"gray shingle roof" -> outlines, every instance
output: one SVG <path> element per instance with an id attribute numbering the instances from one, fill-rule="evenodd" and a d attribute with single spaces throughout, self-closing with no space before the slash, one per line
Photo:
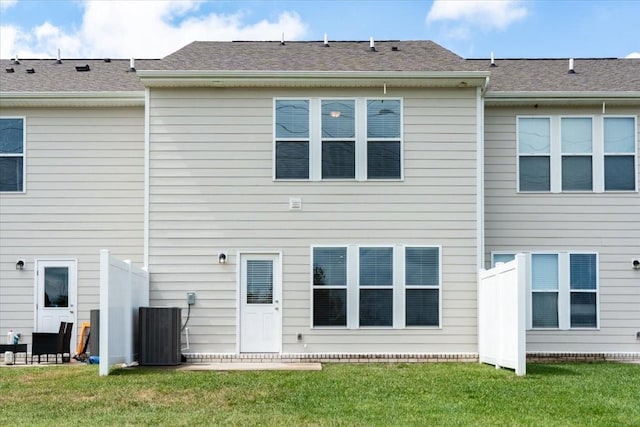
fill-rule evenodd
<path id="1" fill-rule="evenodd" d="M 497 67 L 491 67 L 489 59 L 481 59 L 466 60 L 466 65 L 474 70 L 491 71 L 491 76 L 488 92 L 497 92 L 528 91 L 588 92 L 640 91 L 640 59 L 574 59 L 574 66 L 575 74 L 569 73 L 569 59 L 513 59 L 495 60 Z"/>
<path id="2" fill-rule="evenodd" d="M 144 87 L 135 72 L 129 72 L 129 60 L 112 60 L 108 63 L 101 59 L 62 59 L 62 64 L 57 64 L 55 59 L 20 59 L 19 64 L 15 64 L 13 60 L 0 60 L 0 91 L 5 92 L 75 92 L 130 91 L 143 91 Z M 140 66 L 149 66 L 149 60 L 136 61 L 136 69 Z M 75 67 L 89 65 L 90 71 L 78 72 Z M 7 73 L 7 69 L 14 70 Z M 27 70 L 34 70 L 29 74 Z"/>
<path id="3" fill-rule="evenodd" d="M 283 45 L 278 42 L 210 42 L 196 41 L 160 60 L 136 60 L 136 69 L 143 70 L 179 71 L 184 70 L 217 71 L 361 71 L 409 72 L 491 71 L 489 92 L 595 92 L 640 91 L 640 59 L 575 59 L 575 74 L 568 74 L 568 59 L 496 59 L 497 67 L 490 67 L 489 59 L 464 59 L 431 41 L 377 41 L 375 53 L 370 50 L 368 41 L 330 42 L 327 48 L 320 42 L 287 42 Z M 0 92 L 63 92 L 142 91 L 144 87 L 136 73 L 129 71 L 129 60 L 115 59 L 109 62 L 99 59 L 63 59 L 60 65 L 53 59 L 26 59 L 15 65 L 12 60 L 0 60 Z M 89 65 L 91 71 L 79 72 L 74 68 L 78 65 Z M 27 73 L 26 69 L 33 69 L 35 73 Z M 5 72 L 13 67 L 14 73 Z"/>
<path id="4" fill-rule="evenodd" d="M 210 42 L 196 41 L 166 57 L 154 65 L 160 70 L 199 70 L 292 71 L 460 71 L 464 61 L 461 57 L 430 41 L 379 41 L 375 43 L 375 51 L 370 51 L 369 42 L 330 42 L 328 48 L 321 42 L 287 42 L 283 45 L 279 42 Z"/>

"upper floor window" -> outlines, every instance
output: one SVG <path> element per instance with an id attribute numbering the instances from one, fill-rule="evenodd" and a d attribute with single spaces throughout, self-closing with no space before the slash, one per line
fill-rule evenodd
<path id="1" fill-rule="evenodd" d="M 0 192 L 24 192 L 24 187 L 25 146 L 24 139 L 24 118 L 8 118 L 0 118 Z"/>
<path id="2" fill-rule="evenodd" d="M 401 99 L 367 99 L 363 98 L 341 99 L 279 99 L 275 100 L 275 149 L 274 176 L 276 180 L 292 179 L 301 180 L 351 180 L 402 179 Z"/>
<path id="3" fill-rule="evenodd" d="M 636 173 L 635 169 L 636 165 L 636 127 L 635 118 L 627 117 L 611 117 L 604 119 L 604 185 L 605 191 L 621 190 L 622 191 L 632 191 L 636 190 Z"/>
<path id="4" fill-rule="evenodd" d="M 518 117 L 517 145 L 518 155 L 518 190 L 522 192 L 561 192 L 584 191 L 602 192 L 607 191 L 637 191 L 637 166 L 636 117 L 597 116 L 593 117 L 561 117 L 557 116 L 537 117 Z"/>

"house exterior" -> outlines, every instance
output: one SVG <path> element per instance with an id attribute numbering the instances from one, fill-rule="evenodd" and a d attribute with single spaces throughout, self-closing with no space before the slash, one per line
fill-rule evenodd
<path id="1" fill-rule="evenodd" d="M 195 42 L 162 59 L 128 62 L 117 60 L 38 60 L 2 61 L 0 96 L 1 141 L 0 148 L 0 329 L 21 330 L 29 341 L 31 331 L 48 329 L 62 320 L 85 322 L 98 304 L 98 253 L 101 248 L 149 268 L 151 305 L 183 307 L 191 356 L 244 354 L 385 356 L 405 354 L 434 357 L 474 358 L 477 354 L 477 271 L 523 252 L 530 258 L 527 349 L 531 353 L 640 355 L 640 270 L 633 270 L 632 260 L 640 258 L 639 134 L 640 94 L 640 59 L 577 59 L 573 74 L 564 60 L 466 60 L 428 40 L 376 42 Z M 196 293 L 196 303 L 187 310 L 187 292 Z"/>

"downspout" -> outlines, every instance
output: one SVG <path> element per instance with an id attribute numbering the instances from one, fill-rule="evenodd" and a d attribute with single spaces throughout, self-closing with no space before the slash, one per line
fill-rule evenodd
<path id="1" fill-rule="evenodd" d="M 485 211 L 484 202 L 484 95 L 483 90 L 488 86 L 489 78 L 487 77 L 484 89 L 478 86 L 476 98 L 476 137 L 477 141 L 476 164 L 477 175 L 476 192 L 476 210 L 477 229 L 476 232 L 476 290 L 477 294 L 476 298 L 477 316 L 477 327 L 476 334 L 478 355 L 481 355 L 479 327 L 481 306 L 479 306 L 480 296 L 480 272 L 484 267 L 484 209 Z"/>
<path id="2" fill-rule="evenodd" d="M 476 269 L 478 272 L 485 267 L 484 260 L 484 217 L 485 213 L 484 198 L 484 106 L 483 88 L 477 87 L 476 109 L 477 133 L 476 137 L 477 141 L 477 157 L 476 161 L 477 177 L 477 183 L 476 187 L 477 197 L 476 201 L 477 209 L 477 234 L 476 232 L 477 243 L 476 247 L 477 251 L 477 264 Z"/>
<path id="3" fill-rule="evenodd" d="M 149 210 L 150 206 L 150 90 L 147 86 L 145 90 L 144 119 L 144 226 L 143 224 L 144 234 L 143 238 L 144 240 L 143 260 L 144 268 L 148 273 L 149 269 L 149 224 L 150 214 Z"/>

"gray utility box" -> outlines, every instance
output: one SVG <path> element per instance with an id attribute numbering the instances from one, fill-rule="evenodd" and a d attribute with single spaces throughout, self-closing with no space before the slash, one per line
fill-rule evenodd
<path id="1" fill-rule="evenodd" d="M 181 363 L 181 309 L 177 307 L 139 307 L 139 361 L 140 365 L 177 365 Z"/>
<path id="2" fill-rule="evenodd" d="M 94 309 L 90 311 L 90 327 L 89 338 L 88 353 L 92 356 L 99 356 L 99 345 L 100 333 L 99 335 L 100 327 L 100 309 Z"/>

